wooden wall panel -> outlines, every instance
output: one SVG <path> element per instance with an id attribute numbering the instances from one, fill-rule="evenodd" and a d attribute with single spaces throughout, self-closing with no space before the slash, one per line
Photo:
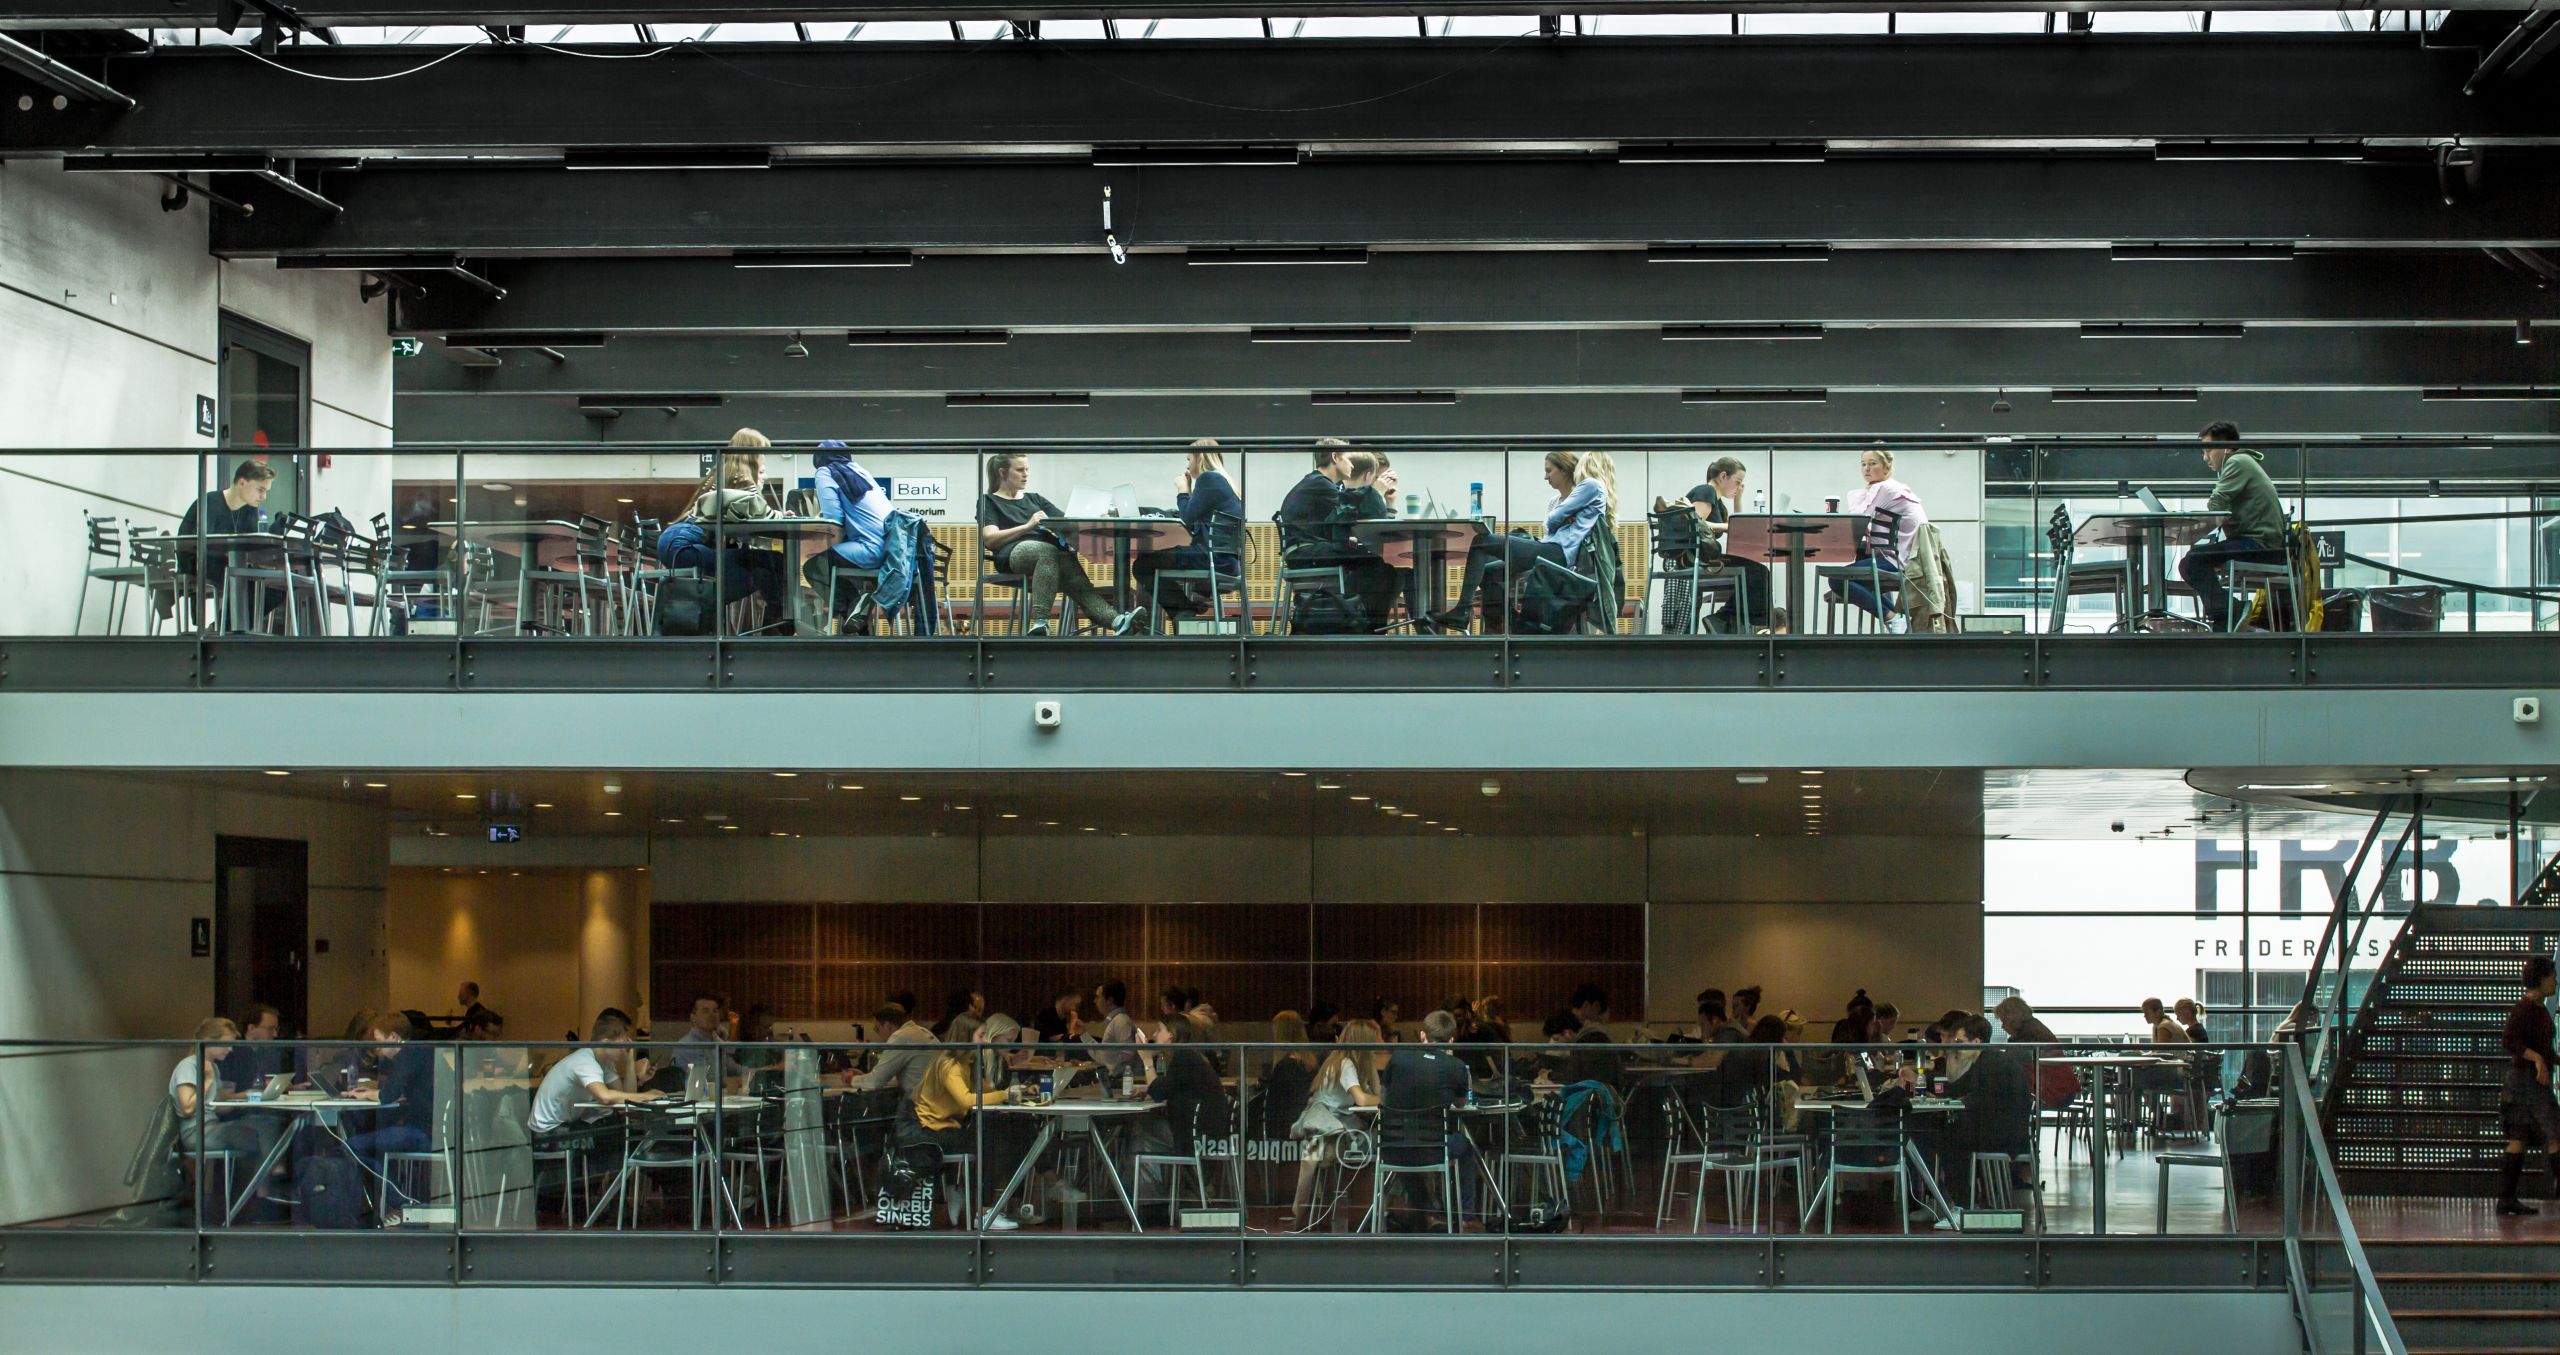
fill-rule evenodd
<path id="1" fill-rule="evenodd" d="M 1315 907 L 1313 955 L 1320 964 L 1341 961 L 1471 961 L 1477 956 L 1476 905 L 1422 904 L 1328 904 Z"/>
<path id="2" fill-rule="evenodd" d="M 1601 963 L 1639 959 L 1643 955 L 1644 909 L 1642 905 L 1594 904 L 1487 904 L 1481 906 L 1482 958 L 1490 962 L 1568 962 Z"/>
<path id="3" fill-rule="evenodd" d="M 978 905 L 962 903 L 931 904 L 838 904 L 817 906 L 815 959 L 868 962 L 934 960 L 975 955 L 978 947 Z"/>
<path id="4" fill-rule="evenodd" d="M 1151 906 L 1148 910 L 1148 959 L 1157 963 L 1288 961 L 1304 962 L 1308 947 L 1309 911 L 1306 905 L 1179 904 Z"/>
<path id="5" fill-rule="evenodd" d="M 983 906 L 985 957 L 992 961 L 1037 961 L 1082 960 L 1103 964 L 1137 965 L 1146 957 L 1146 907 L 1126 904 L 990 904 Z"/>
<path id="6" fill-rule="evenodd" d="M 1308 967 L 1302 963 L 1228 964 L 1186 964 L 1157 962 L 1149 967 L 1149 989 L 1144 1002 L 1133 992 L 1131 1006 L 1136 1010 L 1153 1012 L 1156 992 L 1171 984 L 1200 989 L 1223 1022 L 1261 1023 L 1283 1008 L 1304 1011 L 1308 1002 Z"/>

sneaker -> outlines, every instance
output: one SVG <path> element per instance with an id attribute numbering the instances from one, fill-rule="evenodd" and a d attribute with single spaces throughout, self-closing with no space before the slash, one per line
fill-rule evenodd
<path id="1" fill-rule="evenodd" d="M 1016 1220 L 1006 1217 L 991 1210 L 980 1218 L 979 1224 L 981 1231 L 1015 1231 L 1021 1226 Z"/>
<path id="2" fill-rule="evenodd" d="M 1121 613 L 1112 624 L 1111 633 L 1115 636 L 1125 636 L 1135 629 L 1145 634 L 1145 623 L 1147 616 L 1147 609 L 1142 606 Z"/>
<path id="3" fill-rule="evenodd" d="M 2538 1215 L 2539 1210 L 2513 1197 L 2499 1199 L 2496 1210 L 2500 1216 L 2527 1216 Z"/>
<path id="4" fill-rule="evenodd" d="M 1025 629 L 1024 634 L 1029 637 L 1046 637 L 1050 632 L 1050 625 L 1044 620 L 1034 621 Z"/>

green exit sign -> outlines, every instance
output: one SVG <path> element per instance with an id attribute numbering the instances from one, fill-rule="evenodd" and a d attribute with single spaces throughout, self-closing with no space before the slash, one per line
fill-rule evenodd
<path id="1" fill-rule="evenodd" d="M 399 337 L 392 340 L 392 351 L 395 357 L 406 358 L 418 356 L 423 350 L 423 340 L 413 337 Z"/>

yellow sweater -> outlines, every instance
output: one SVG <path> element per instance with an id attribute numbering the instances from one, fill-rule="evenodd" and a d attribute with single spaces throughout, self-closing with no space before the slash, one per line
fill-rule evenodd
<path id="1" fill-rule="evenodd" d="M 970 1060 L 965 1057 L 955 1058 L 937 1056 L 915 1091 L 914 1104 L 918 1122 L 929 1131 L 943 1131 L 957 1128 L 976 1107 L 1005 1101 L 1008 1095 L 1002 1088 L 974 1094 L 970 1089 Z"/>

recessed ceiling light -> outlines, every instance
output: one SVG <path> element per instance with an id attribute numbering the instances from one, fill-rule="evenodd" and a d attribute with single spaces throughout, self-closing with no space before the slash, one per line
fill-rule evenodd
<path id="1" fill-rule="evenodd" d="M 469 801 L 475 799 L 475 795 L 468 793 L 455 793 L 454 798 L 460 800 Z"/>
<path id="2" fill-rule="evenodd" d="M 796 778 L 799 774 L 793 771 L 775 771 L 770 774 L 776 778 L 787 779 Z"/>
<path id="3" fill-rule="evenodd" d="M 512 484 L 500 482 L 490 482 L 481 486 L 485 490 L 495 492 L 508 492 L 512 490 Z"/>
<path id="4" fill-rule="evenodd" d="M 865 787 L 860 784 L 845 784 L 837 788 L 844 791 L 862 791 Z"/>
<path id="5" fill-rule="evenodd" d="M 628 505 L 636 503 L 635 498 L 623 497 L 619 497 L 615 500 L 619 504 Z"/>
<path id="6" fill-rule="evenodd" d="M 725 821 L 729 816 L 723 811 L 708 811 L 702 815 L 707 821 L 718 822 Z"/>
<path id="7" fill-rule="evenodd" d="M 1821 776 L 1826 774 L 1823 769 L 1802 769 L 1799 773 L 1800 776 Z"/>
<path id="8" fill-rule="evenodd" d="M 1016 819 L 1019 817 L 1018 813 L 1012 812 L 1005 812 L 1001 814 L 1001 818 L 1006 819 Z"/>
<path id="9" fill-rule="evenodd" d="M 722 824 L 723 831 L 739 831 L 739 826 L 734 824 Z"/>
<path id="10" fill-rule="evenodd" d="M 1351 795 L 1349 799 L 1356 802 L 1365 802 L 1370 801 L 1372 797 L 1365 795 Z"/>
<path id="11" fill-rule="evenodd" d="M 967 811 L 972 809 L 971 805 L 963 803 L 953 805 L 952 809 L 956 811 Z"/>
<path id="12" fill-rule="evenodd" d="M 1281 773 L 1284 777 L 1295 778 L 1302 778 L 1307 776 L 1308 774 L 1302 771 L 1285 771 Z"/>
<path id="13" fill-rule="evenodd" d="M 681 818 L 671 818 L 663 818 L 662 822 L 669 824 L 682 824 L 686 821 Z"/>
<path id="14" fill-rule="evenodd" d="M 2412 767 L 2407 770 L 2412 774 L 2420 775 L 2432 773 L 2438 769 L 2430 767 Z"/>
<path id="15" fill-rule="evenodd" d="M 1736 775 L 1735 779 L 1738 784 L 1747 785 L 1759 785 L 1767 783 L 1770 778 L 1764 774 L 1745 773 Z"/>
<path id="16" fill-rule="evenodd" d="M 603 817 L 619 817 L 623 816 L 621 811 L 605 811 Z"/>
<path id="17" fill-rule="evenodd" d="M 279 769 L 269 769 L 264 772 L 265 775 L 273 777 L 286 777 L 292 774 L 288 771 Z"/>
<path id="18" fill-rule="evenodd" d="M 1042 826 L 1051 827 L 1056 827 L 1061 825 L 1056 821 L 1042 821 Z"/>
<path id="19" fill-rule="evenodd" d="M 379 789 L 388 788 L 388 783 L 378 782 L 364 782 L 365 788 Z"/>
<path id="20" fill-rule="evenodd" d="M 1081 830 L 1088 833 L 1092 833 L 1098 830 L 1092 826 L 1086 826 Z"/>
<path id="21" fill-rule="evenodd" d="M 903 802 L 919 802 L 921 797 L 917 795 L 902 795 L 898 798 Z"/>
<path id="22" fill-rule="evenodd" d="M 536 802 L 533 807 L 537 809 L 549 809 L 555 806 L 549 802 Z"/>
<path id="23" fill-rule="evenodd" d="M 607 780 L 602 785 L 603 792 L 609 795 L 619 795 L 623 789 L 622 784 L 615 780 Z"/>
<path id="24" fill-rule="evenodd" d="M 1320 790 L 1330 791 L 1339 790 L 1343 787 L 1338 783 L 1327 781 L 1320 781 L 1317 788 Z"/>
<path id="25" fill-rule="evenodd" d="M 782 830 L 773 830 L 769 832 L 769 836 L 776 837 L 785 837 L 790 835 Z"/>
<path id="26" fill-rule="evenodd" d="M 1454 826 L 1444 826 L 1443 831 L 1446 833 L 1454 833 L 1460 831 Z"/>

